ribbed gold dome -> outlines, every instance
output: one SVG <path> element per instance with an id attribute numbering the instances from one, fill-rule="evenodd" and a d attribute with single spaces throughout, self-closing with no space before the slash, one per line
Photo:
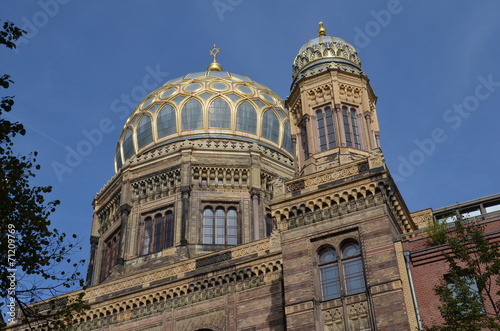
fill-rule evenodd
<path id="1" fill-rule="evenodd" d="M 150 93 L 135 109 L 126 122 L 119 139 L 115 155 L 115 168 L 117 172 L 130 159 L 162 145 L 181 140 L 190 140 L 212 138 L 256 142 L 285 154 L 290 158 L 292 149 L 288 111 L 284 108 L 283 100 L 267 87 L 254 81 L 246 76 L 234 74 L 226 71 L 210 71 L 191 73 L 179 78 L 168 81 L 160 88 Z"/>
<path id="2" fill-rule="evenodd" d="M 351 70 L 361 72 L 361 62 L 357 53 L 354 47 L 341 38 L 326 35 L 326 30 L 323 26 L 323 22 L 319 22 L 318 37 L 311 39 L 304 45 L 300 49 L 292 65 L 292 77 L 294 82 L 304 76 L 305 72 L 312 68 L 317 66 L 328 67 L 336 67 L 343 66 L 347 70 Z"/>

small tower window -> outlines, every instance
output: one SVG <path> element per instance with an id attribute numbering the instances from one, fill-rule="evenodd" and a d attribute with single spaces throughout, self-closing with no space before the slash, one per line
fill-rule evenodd
<path id="1" fill-rule="evenodd" d="M 342 113 L 346 143 L 346 147 L 353 147 L 359 149 L 361 148 L 358 125 L 357 120 L 357 112 L 356 108 L 352 107 L 342 106 Z"/>
<path id="2" fill-rule="evenodd" d="M 318 130 L 318 135 L 319 141 L 320 151 L 325 151 L 331 149 L 338 147 L 337 146 L 334 128 L 334 123 L 332 110 L 329 106 L 325 106 L 320 108 L 316 110 L 316 114 Z"/>

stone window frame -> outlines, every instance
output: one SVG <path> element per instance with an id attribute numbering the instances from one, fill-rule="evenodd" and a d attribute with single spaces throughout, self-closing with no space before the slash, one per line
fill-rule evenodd
<path id="1" fill-rule="evenodd" d="M 200 219 L 199 242 L 204 245 L 222 245 L 233 246 L 241 244 L 242 240 L 241 236 L 242 232 L 242 220 L 241 205 L 239 201 L 208 201 L 206 202 L 202 202 L 200 206 Z M 216 243 L 216 222 L 216 209 L 223 209 L 225 212 L 224 243 Z M 230 209 L 234 209 L 236 212 L 236 243 L 232 244 L 228 243 L 228 220 L 227 216 Z M 205 242 L 205 234 L 204 213 L 209 207 L 213 212 L 213 219 L 212 232 L 211 236 L 212 238 L 211 243 Z"/>
<path id="2" fill-rule="evenodd" d="M 104 248 L 102 261 L 101 272 L 101 279 L 105 279 L 111 272 L 114 266 L 117 265 L 118 254 L 118 250 L 120 242 L 120 237 L 121 233 L 119 229 L 118 229 L 108 236 L 104 242 Z"/>
<path id="3" fill-rule="evenodd" d="M 164 208 L 155 210 L 144 213 L 140 216 L 139 235 L 138 245 L 137 246 L 138 256 L 144 256 L 150 254 L 156 253 L 174 246 L 175 240 L 175 210 L 173 204 Z M 150 219 L 151 225 L 150 241 L 146 250 L 145 245 L 146 234 L 145 232 L 147 223 Z M 162 217 L 161 224 L 161 228 L 157 230 L 157 216 Z M 157 239 L 159 235 L 160 242 L 158 245 Z M 171 231 L 169 235 L 169 222 Z M 171 218 L 167 217 L 171 214 Z"/>
<path id="4" fill-rule="evenodd" d="M 339 138 L 336 126 L 337 124 L 334 107 L 330 104 L 327 104 L 313 108 L 314 115 L 316 119 L 315 123 L 318 134 L 318 152 L 322 152 L 333 149 L 339 147 Z M 329 127 L 327 117 L 327 110 L 329 110 L 332 123 L 330 130 Z M 322 144 L 322 137 L 324 140 L 324 144 Z M 322 149 L 322 146 L 325 146 L 325 149 Z M 322 132 L 321 127 L 323 130 L 323 135 Z"/>
<path id="5" fill-rule="evenodd" d="M 346 147 L 359 149 L 363 149 L 362 138 L 362 128 L 363 122 L 360 116 L 359 107 L 354 105 L 346 104 L 342 104 L 340 108 L 340 113 L 341 121 L 340 125 L 344 134 L 345 141 L 344 142 Z M 347 143 L 350 142 L 350 145 Z"/>
<path id="6" fill-rule="evenodd" d="M 313 259 L 313 264 L 315 272 L 315 290 L 320 301 L 327 301 L 358 294 L 366 292 L 368 282 L 367 281 L 367 276 L 362 242 L 357 235 L 357 230 L 341 233 L 328 235 L 328 236 L 312 240 L 313 245 L 311 254 Z M 334 249 L 338 257 L 338 266 L 340 281 L 341 295 L 333 298 L 323 299 L 322 283 L 320 269 L 321 264 L 319 260 L 319 256 L 324 249 L 329 247 Z M 346 291 L 346 280 L 344 272 L 344 261 L 359 257 L 362 269 L 362 278 L 364 282 L 364 289 L 355 293 Z M 351 243 L 357 244 L 359 248 L 359 254 L 355 256 L 347 258 L 342 258 L 341 253 L 344 248 Z"/>

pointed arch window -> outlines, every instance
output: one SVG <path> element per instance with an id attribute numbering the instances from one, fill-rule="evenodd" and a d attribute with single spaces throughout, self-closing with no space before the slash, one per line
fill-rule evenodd
<path id="1" fill-rule="evenodd" d="M 124 159 L 127 160 L 135 153 L 133 142 L 132 128 L 128 128 L 125 133 L 123 143 Z"/>
<path id="2" fill-rule="evenodd" d="M 283 143 L 282 144 L 285 149 L 290 152 L 293 153 L 293 146 L 291 137 L 290 126 L 290 122 L 286 122 L 284 126 L 283 141 Z"/>
<path id="3" fill-rule="evenodd" d="M 219 97 L 211 101 L 209 108 L 209 127 L 212 128 L 227 128 L 227 129 L 231 128 L 231 111 L 229 106 L 227 102 Z"/>
<path id="4" fill-rule="evenodd" d="M 219 205 L 215 210 L 211 207 L 204 208 L 203 213 L 203 231 L 202 240 L 203 244 L 238 245 L 238 214 L 236 208 L 232 207 L 227 208 Z"/>
<path id="5" fill-rule="evenodd" d="M 334 127 L 334 117 L 332 110 L 330 106 L 324 106 L 316 109 L 316 116 L 317 122 L 319 143 L 320 151 L 324 151 L 338 147 L 337 145 Z"/>
<path id="6" fill-rule="evenodd" d="M 156 122 L 157 122 L 157 132 L 158 138 L 171 134 L 176 132 L 176 116 L 175 109 L 169 105 L 165 105 L 158 114 Z"/>
<path id="7" fill-rule="evenodd" d="M 236 127 L 237 130 L 253 133 L 255 134 L 257 131 L 257 114 L 255 108 L 249 102 L 245 101 L 239 105 L 237 110 Z"/>
<path id="8" fill-rule="evenodd" d="M 203 123 L 202 108 L 200 102 L 195 99 L 191 99 L 182 107 L 182 130 L 189 130 L 203 128 Z"/>
<path id="9" fill-rule="evenodd" d="M 277 117 L 273 110 L 269 109 L 264 114 L 262 120 L 262 136 L 267 139 L 268 139 L 277 143 L 279 142 L 279 130 L 280 130 L 278 118 Z"/>
<path id="10" fill-rule="evenodd" d="M 345 105 L 342 108 L 342 115 L 346 142 L 346 146 L 361 149 L 359 130 L 357 119 L 357 109 L 354 107 L 349 107 Z"/>
<path id="11" fill-rule="evenodd" d="M 138 148 L 140 149 L 148 144 L 153 141 L 152 133 L 151 120 L 149 116 L 143 116 L 136 130 Z"/>

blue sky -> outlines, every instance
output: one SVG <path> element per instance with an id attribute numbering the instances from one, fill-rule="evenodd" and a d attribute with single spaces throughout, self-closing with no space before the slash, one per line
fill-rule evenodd
<path id="1" fill-rule="evenodd" d="M 16 51 L 0 50 L 0 73 L 10 74 L 16 83 L 7 92 L 16 96 L 12 116 L 26 126 L 29 134 L 16 140 L 16 150 L 22 154 L 38 150 L 41 168 L 33 184 L 54 186 L 51 198 L 62 201 L 52 219 L 55 226 L 68 233 L 77 233 L 84 241 L 82 258 L 88 258 L 93 197 L 113 175 L 113 158 L 116 142 L 126 118 L 116 109 L 141 102 L 145 90 L 151 91 L 166 81 L 192 72 L 203 71 L 211 60 L 208 53 L 214 42 L 222 49 L 218 58 L 225 70 L 246 75 L 268 86 L 284 99 L 288 95 L 291 82 L 291 64 L 299 48 L 316 35 L 317 21 L 323 21 L 329 34 L 343 38 L 357 48 L 365 71 L 378 98 L 377 108 L 381 130 L 382 149 L 389 167 L 411 211 L 445 206 L 499 192 L 500 96 L 500 1 L 477 1 L 449 0 L 436 2 L 403 0 L 361 1 L 313 1 L 212 0 L 184 1 L 134 0 L 111 1 L 41 0 L 1 2 L 2 19 L 14 22 L 29 31 Z M 86 148 L 86 157 L 77 160 L 68 156 L 79 147 Z"/>

